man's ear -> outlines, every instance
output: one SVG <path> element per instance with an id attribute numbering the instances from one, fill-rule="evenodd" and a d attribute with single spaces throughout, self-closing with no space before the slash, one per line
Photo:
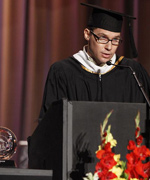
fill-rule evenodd
<path id="1" fill-rule="evenodd" d="M 89 41 L 90 37 L 90 33 L 89 29 L 85 28 L 87 29 L 84 29 L 84 36 L 85 40 Z"/>

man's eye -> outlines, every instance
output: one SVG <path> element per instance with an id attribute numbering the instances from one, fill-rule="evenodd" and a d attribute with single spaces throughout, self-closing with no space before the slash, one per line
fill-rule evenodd
<path id="1" fill-rule="evenodd" d="M 106 40 L 107 42 L 108 38 L 104 36 L 100 36 L 99 39 L 102 40 Z"/>
<path id="2" fill-rule="evenodd" d="M 119 42 L 121 40 L 118 38 L 114 38 L 113 41 Z"/>

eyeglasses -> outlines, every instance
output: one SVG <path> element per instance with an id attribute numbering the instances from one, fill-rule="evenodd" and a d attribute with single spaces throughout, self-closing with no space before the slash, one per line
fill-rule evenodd
<path id="1" fill-rule="evenodd" d="M 117 38 L 110 39 L 104 35 L 98 36 L 91 30 L 90 31 L 90 32 L 95 38 L 98 44 L 107 44 L 110 40 L 112 44 L 113 45 L 118 46 L 122 41 L 123 40 L 117 37 Z"/>

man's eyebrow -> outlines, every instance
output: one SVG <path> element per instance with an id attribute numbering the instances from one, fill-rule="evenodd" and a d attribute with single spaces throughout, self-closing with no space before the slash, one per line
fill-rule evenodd
<path id="1" fill-rule="evenodd" d="M 103 35 L 107 36 L 107 35 L 103 33 L 99 33 L 96 35 Z"/>
<path id="2" fill-rule="evenodd" d="M 117 35 L 119 36 L 115 36 L 114 38 L 121 38 L 121 36 Z"/>
<path id="3" fill-rule="evenodd" d="M 100 36 L 104 36 L 108 38 L 108 35 L 104 33 L 98 33 L 95 35 Z M 114 36 L 112 39 L 118 38 L 121 39 L 121 36 L 119 34 L 118 36 Z"/>
<path id="4" fill-rule="evenodd" d="M 107 38 L 108 36 L 108 35 L 104 33 L 98 33 L 97 36 L 102 35 L 106 36 Z M 114 35 L 113 39 L 116 38 L 121 38 L 121 36 L 119 35 L 115 36 Z"/>
<path id="5" fill-rule="evenodd" d="M 100 36 L 104 36 L 108 37 L 109 36 L 103 33 L 98 33 L 95 35 Z"/>

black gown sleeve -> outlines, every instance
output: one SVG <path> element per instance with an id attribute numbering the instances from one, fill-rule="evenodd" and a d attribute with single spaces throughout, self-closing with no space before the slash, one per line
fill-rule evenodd
<path id="1" fill-rule="evenodd" d="M 66 82 L 65 79 L 65 73 L 61 67 L 57 66 L 57 62 L 50 67 L 50 68 L 45 85 L 43 99 L 42 105 L 39 118 L 39 121 L 41 121 L 41 120 L 48 109 L 51 103 L 58 100 L 63 98 L 67 98 Z"/>

